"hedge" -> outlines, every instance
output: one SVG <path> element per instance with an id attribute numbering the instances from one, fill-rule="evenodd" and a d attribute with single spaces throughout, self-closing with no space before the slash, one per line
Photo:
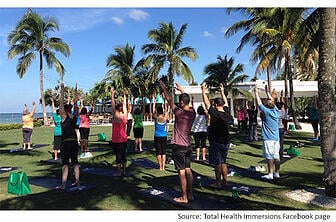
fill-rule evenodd
<path id="1" fill-rule="evenodd" d="M 0 124 L 0 131 L 10 130 L 15 129 L 20 129 L 22 128 L 22 124 L 18 123 L 14 123 L 12 124 Z M 43 121 L 41 120 L 36 120 L 38 121 L 34 121 L 34 127 L 41 127 L 43 125 Z"/>

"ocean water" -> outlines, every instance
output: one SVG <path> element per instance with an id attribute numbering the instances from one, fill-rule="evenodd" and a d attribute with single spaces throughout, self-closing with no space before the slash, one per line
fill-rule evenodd
<path id="1" fill-rule="evenodd" d="M 22 113 L 0 113 L 0 124 L 18 123 L 22 123 Z M 35 113 L 33 117 L 34 119 L 38 118 L 42 118 L 43 117 L 43 113 Z M 47 113 L 47 116 L 50 117 L 52 116 L 52 113 Z"/>

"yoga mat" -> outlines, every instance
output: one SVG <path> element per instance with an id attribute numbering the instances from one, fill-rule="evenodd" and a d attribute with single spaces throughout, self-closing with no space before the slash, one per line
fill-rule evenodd
<path id="1" fill-rule="evenodd" d="M 151 198 L 169 202 L 176 205 L 185 207 L 188 209 L 194 209 L 211 210 L 226 209 L 228 208 L 227 204 L 223 202 L 216 199 L 213 199 L 207 196 L 194 193 L 194 199 L 193 201 L 189 201 L 187 204 L 183 203 L 178 203 L 173 200 L 174 197 L 179 197 L 181 196 L 181 192 L 172 189 L 160 187 L 157 187 L 153 188 L 143 189 L 139 190 L 139 192 L 144 195 Z"/>
<path id="2" fill-rule="evenodd" d="M 259 172 L 249 171 L 246 169 L 234 166 L 228 166 L 228 174 L 232 171 L 236 172 L 241 176 L 259 180 L 272 183 L 282 179 L 288 177 L 288 175 L 283 174 L 282 175 L 280 170 L 280 176 L 282 177 L 275 179 L 271 180 L 263 179 L 260 177 L 267 174 L 267 171 L 262 172 L 264 173 Z"/>
<path id="3" fill-rule="evenodd" d="M 52 159 L 44 160 L 40 160 L 41 163 L 52 164 L 62 164 L 62 160 L 59 158 L 56 160 L 53 159 L 55 158 L 50 158 Z"/>
<path id="4" fill-rule="evenodd" d="M 81 171 L 87 173 L 96 175 L 112 177 L 119 177 L 114 175 L 117 171 L 116 168 L 106 168 L 92 167 L 89 167 L 85 168 L 81 168 Z M 129 177 L 134 175 L 130 172 L 129 173 L 126 169 L 126 175 L 123 177 Z"/>
<path id="5" fill-rule="evenodd" d="M 17 167 L 0 167 L 0 174 L 12 171 L 17 169 Z"/>
<path id="6" fill-rule="evenodd" d="M 282 164 L 288 161 L 289 160 L 293 159 L 294 158 L 298 156 L 292 156 L 286 155 L 285 157 L 285 154 L 283 158 L 280 162 L 280 164 Z M 267 163 L 267 161 L 268 160 L 264 159 L 258 162 L 259 163 Z"/>
<path id="7" fill-rule="evenodd" d="M 10 153 L 17 152 L 28 152 L 33 150 L 36 149 L 46 146 L 48 146 L 51 144 L 36 144 L 31 147 L 34 149 L 28 150 L 27 147 L 24 151 L 23 148 L 16 148 L 10 149 L 9 153 L 10 151 Z"/>
<path id="8" fill-rule="evenodd" d="M 29 179 L 29 183 L 32 185 L 38 186 L 50 189 L 56 189 L 57 186 L 61 185 L 61 178 L 47 177 L 37 177 Z M 69 181 L 67 181 L 66 187 L 65 191 L 73 193 L 76 193 L 85 191 L 93 189 L 97 186 L 96 185 L 81 183 L 80 186 L 72 187 L 71 186 L 71 182 Z"/>
<path id="9" fill-rule="evenodd" d="M 136 159 L 131 159 L 131 162 L 138 165 L 138 166 L 142 167 L 146 169 L 158 169 L 159 167 L 160 166 L 156 163 L 148 159 L 144 158 L 138 158 Z"/>
<path id="10" fill-rule="evenodd" d="M 99 148 L 89 148 L 89 152 L 101 152 L 108 151 L 112 151 L 112 148 L 110 147 L 103 147 Z"/>
<path id="11" fill-rule="evenodd" d="M 208 185 L 210 185 L 215 183 L 216 181 L 217 180 L 213 179 L 207 177 L 201 176 L 201 181 L 202 187 L 206 187 L 210 189 L 216 189 L 221 190 L 232 191 L 232 187 L 237 187 L 238 191 L 239 194 L 250 195 L 258 192 L 263 189 L 260 187 L 248 186 L 239 184 L 237 183 L 229 182 L 228 181 L 226 186 L 222 186 L 222 188 L 213 188 Z M 195 177 L 194 180 L 194 184 L 196 180 L 196 178 Z M 230 178 L 229 176 L 228 178 Z"/>

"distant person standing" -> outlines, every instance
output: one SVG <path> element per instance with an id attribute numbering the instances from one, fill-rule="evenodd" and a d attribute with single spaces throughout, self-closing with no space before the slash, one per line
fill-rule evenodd
<path id="1" fill-rule="evenodd" d="M 130 139 L 130 134 L 132 127 L 133 122 L 132 109 L 132 104 L 130 103 L 128 103 L 127 110 L 128 108 L 127 123 L 127 128 L 126 130 L 127 134 L 127 138 Z"/>
<path id="2" fill-rule="evenodd" d="M 30 112 L 28 111 L 26 103 L 24 106 L 24 110 L 22 116 L 22 123 L 23 145 L 23 150 L 27 149 L 26 148 L 26 143 L 28 147 L 28 150 L 31 150 L 31 140 L 33 129 L 33 117 L 35 110 L 35 102 L 33 102 L 32 105 L 32 111 Z"/>
<path id="3" fill-rule="evenodd" d="M 55 124 L 54 131 L 54 144 L 53 148 L 54 152 L 54 160 L 57 160 L 58 158 L 58 152 L 61 148 L 62 142 L 62 136 L 61 121 L 62 121 L 59 109 L 55 110 L 55 107 L 53 98 L 51 98 L 52 107 L 54 126 Z"/>
<path id="4" fill-rule="evenodd" d="M 318 127 L 319 123 L 319 116 L 318 103 L 317 96 L 314 96 L 312 100 L 310 111 L 310 121 L 312 125 L 314 132 L 314 137 L 313 141 L 319 141 L 319 131 Z"/>
<path id="5" fill-rule="evenodd" d="M 179 106 L 176 106 L 173 99 L 171 95 L 168 91 L 164 83 L 160 80 L 160 85 L 169 104 L 175 115 L 174 129 L 173 132 L 171 144 L 173 144 L 173 149 L 172 154 L 175 168 L 178 172 L 182 194 L 182 197 L 176 197 L 172 200 L 179 203 L 186 203 L 194 199 L 193 194 L 193 177 L 192 172 L 190 166 L 192 150 L 190 145 L 190 134 L 191 130 L 195 117 L 196 113 L 192 106 L 190 106 L 190 96 L 184 92 L 183 88 L 176 82 L 176 89 L 182 93 L 179 96 Z"/>
<path id="6" fill-rule="evenodd" d="M 64 85 L 65 84 L 61 83 L 61 87 L 60 110 L 61 119 L 62 139 L 61 151 L 62 167 L 62 184 L 55 188 L 63 190 L 66 188 L 66 183 L 68 175 L 69 167 L 69 161 L 71 158 L 71 163 L 74 169 L 75 181 L 71 186 L 79 186 L 79 177 L 80 171 L 79 173 L 78 156 L 78 145 L 76 131 L 75 132 L 78 114 L 77 99 L 77 83 L 75 87 L 74 104 L 74 110 L 72 114 L 72 106 L 70 103 L 64 104 Z"/>
<path id="7" fill-rule="evenodd" d="M 207 127 L 207 111 L 201 106 L 200 105 L 197 109 L 197 113 L 193 124 L 194 128 L 193 130 L 194 134 L 195 145 L 196 151 L 196 160 L 200 160 L 200 150 L 202 147 L 202 160 L 205 161 L 206 159 L 206 147 Z"/>
<path id="8" fill-rule="evenodd" d="M 238 132 L 236 133 L 242 133 L 243 129 L 243 124 L 245 116 L 244 113 L 245 115 L 243 108 L 243 106 L 239 106 L 237 112 L 238 117 L 237 115 L 238 127 Z"/>
<path id="9" fill-rule="evenodd" d="M 288 126 L 289 116 L 287 104 L 284 102 L 284 116 L 282 122 L 283 120 L 283 125 L 285 130 L 284 135 L 287 135 L 288 133 Z"/>
<path id="10" fill-rule="evenodd" d="M 90 105 L 90 110 L 88 113 L 86 107 L 83 107 L 83 102 L 81 99 L 80 113 L 79 118 L 80 116 L 79 132 L 80 130 L 80 140 L 81 152 L 84 152 L 84 147 L 82 146 L 85 146 L 85 152 L 87 152 L 89 151 L 88 146 L 88 139 L 90 131 L 90 118 L 89 118 L 93 111 L 93 107 L 91 102 Z"/>
<path id="11" fill-rule="evenodd" d="M 114 90 L 115 89 L 111 88 L 111 95 L 112 117 L 112 144 L 116 157 L 117 171 L 115 175 L 116 176 L 124 176 L 126 172 L 126 161 L 127 163 L 126 155 L 127 139 L 126 128 L 127 120 L 126 122 L 127 117 L 126 96 L 126 91 L 124 88 L 123 103 L 118 103 L 116 106 L 114 99 Z"/>
<path id="12" fill-rule="evenodd" d="M 156 151 L 156 155 L 160 170 L 165 170 L 166 153 L 167 141 L 167 118 L 168 116 L 166 104 L 163 105 L 165 105 L 165 109 L 163 110 L 162 106 L 160 106 L 156 108 L 156 94 L 155 96 L 153 106 L 153 113 L 155 124 L 154 139 L 154 143 Z"/>
<path id="13" fill-rule="evenodd" d="M 248 137 L 249 142 L 256 141 L 258 141 L 257 131 L 258 121 L 257 123 L 258 110 L 254 104 L 251 105 L 251 107 L 249 107 L 248 102 L 247 100 L 246 105 L 248 114 L 249 122 L 249 139 Z"/>
<path id="14" fill-rule="evenodd" d="M 141 152 L 143 151 L 142 146 L 142 140 L 144 132 L 143 123 L 144 113 L 145 107 L 145 103 L 143 99 L 142 103 L 143 101 L 142 109 L 141 109 L 138 107 L 136 107 L 134 111 L 133 116 L 134 121 L 133 130 L 135 141 L 135 152 Z"/>
<path id="15" fill-rule="evenodd" d="M 279 130 L 278 126 L 279 112 L 278 108 L 274 105 L 274 98 L 269 94 L 267 88 L 267 84 L 265 87 L 265 92 L 267 96 L 267 100 L 265 105 L 263 105 L 259 96 L 257 85 L 255 87 L 255 96 L 260 110 L 263 115 L 261 117 L 262 120 L 261 135 L 263 142 L 262 149 L 263 153 L 263 157 L 267 160 L 268 166 L 269 174 L 262 176 L 263 179 L 272 180 L 275 178 L 280 178 L 279 169 L 280 171 L 280 161 L 279 152 L 280 148 L 279 139 Z M 273 170 L 273 166 L 275 166 L 275 170 Z"/>
<path id="16" fill-rule="evenodd" d="M 224 93 L 224 89 L 222 84 L 220 84 L 220 88 L 221 98 L 216 98 L 214 101 L 214 106 L 216 107 L 211 106 L 210 102 L 206 94 L 206 87 L 205 83 L 201 84 L 203 101 L 208 112 L 210 116 L 209 139 L 210 144 L 209 151 L 209 163 L 214 166 L 215 170 L 216 183 L 209 185 L 214 188 L 222 188 L 221 177 L 223 177 L 224 187 L 227 183 L 227 166 L 226 161 L 229 149 L 229 123 L 231 117 L 228 110 L 228 104 L 227 99 Z"/>

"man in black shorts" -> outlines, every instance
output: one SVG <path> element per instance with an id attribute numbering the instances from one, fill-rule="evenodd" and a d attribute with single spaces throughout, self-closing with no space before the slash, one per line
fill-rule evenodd
<path id="1" fill-rule="evenodd" d="M 216 183 L 210 185 L 211 187 L 216 188 L 222 188 L 221 179 L 221 175 L 225 186 L 227 182 L 227 169 L 226 160 L 229 148 L 229 126 L 230 116 L 228 108 L 228 103 L 226 97 L 224 93 L 224 89 L 222 84 L 220 84 L 220 88 L 221 98 L 215 98 L 214 103 L 215 108 L 211 105 L 209 100 L 206 94 L 206 86 L 204 82 L 201 87 L 202 89 L 202 93 L 203 101 L 210 116 L 209 139 L 210 144 L 209 153 L 209 163 L 215 166 Z"/>
<path id="2" fill-rule="evenodd" d="M 190 166 L 190 162 L 192 151 L 190 144 L 190 133 L 196 114 L 195 110 L 189 105 L 190 101 L 189 95 L 185 93 L 181 86 L 176 82 L 176 87 L 181 93 L 179 99 L 180 107 L 177 107 L 174 103 L 173 99 L 162 81 L 160 81 L 161 88 L 162 88 L 165 96 L 175 116 L 174 128 L 171 142 L 173 145 L 173 151 L 172 153 L 175 167 L 178 171 L 179 177 L 182 193 L 182 197 L 175 197 L 173 201 L 180 203 L 188 203 L 188 200 L 193 200 L 193 194 L 192 190 L 193 184 L 193 177 L 192 172 Z"/>

